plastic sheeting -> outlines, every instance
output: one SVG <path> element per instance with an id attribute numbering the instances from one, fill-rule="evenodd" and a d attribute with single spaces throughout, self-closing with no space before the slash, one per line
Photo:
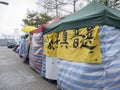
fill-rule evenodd
<path id="1" fill-rule="evenodd" d="M 24 39 L 22 39 L 20 45 L 19 52 L 19 56 L 24 57 L 26 57 L 27 53 L 26 44 L 26 40 Z"/>
<path id="2" fill-rule="evenodd" d="M 45 56 L 43 54 L 43 32 L 39 32 L 41 33 L 35 33 L 33 34 L 30 47 L 29 56 L 30 62 L 29 60 L 30 66 L 31 67 L 37 72 L 40 74 L 41 74 L 42 69 L 42 65 L 45 59 Z M 45 71 L 44 74 L 42 71 L 42 76 L 45 75 Z"/>
<path id="3" fill-rule="evenodd" d="M 57 58 L 55 57 L 50 57 L 46 56 L 46 78 L 49 79 L 53 80 L 57 80 Z"/>
<path id="4" fill-rule="evenodd" d="M 57 63 L 57 75 L 58 89 L 65 90 L 119 90 L 120 88 L 120 40 L 120 29 L 112 27 L 104 26 L 99 30 L 99 35 L 101 46 L 102 60 L 104 61 L 100 64 L 93 64 L 85 63 L 71 62 L 59 59 Z"/>

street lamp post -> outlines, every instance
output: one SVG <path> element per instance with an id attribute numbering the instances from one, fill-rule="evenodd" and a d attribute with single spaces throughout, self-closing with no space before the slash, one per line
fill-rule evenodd
<path id="1" fill-rule="evenodd" d="M 9 3 L 8 2 L 0 1 L 0 4 L 9 5 Z"/>

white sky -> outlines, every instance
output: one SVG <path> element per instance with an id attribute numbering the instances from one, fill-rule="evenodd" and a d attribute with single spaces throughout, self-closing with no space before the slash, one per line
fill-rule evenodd
<path id="1" fill-rule="evenodd" d="M 1 33 L 6 34 L 14 34 L 14 30 L 18 28 L 20 30 L 21 28 L 22 23 L 23 25 L 22 19 L 26 17 L 26 14 L 28 9 L 31 10 L 37 10 L 37 5 L 34 3 L 38 0 L 0 0 L 1 1 L 5 1 L 9 3 L 9 5 L 6 5 L 0 4 L 0 35 Z"/>

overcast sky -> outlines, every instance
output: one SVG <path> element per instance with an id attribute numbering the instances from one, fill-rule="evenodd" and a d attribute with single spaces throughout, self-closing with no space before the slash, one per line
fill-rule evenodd
<path id="1" fill-rule="evenodd" d="M 35 10 L 36 12 L 37 8 L 37 5 L 34 3 L 38 0 L 0 0 L 1 1 L 5 1 L 9 3 L 9 5 L 5 6 L 7 5 L 4 5 L 0 4 L 0 35 L 1 33 L 8 34 L 14 34 L 14 30 L 18 28 L 19 30 L 21 29 L 22 19 L 25 18 L 28 8 L 30 10 Z"/>

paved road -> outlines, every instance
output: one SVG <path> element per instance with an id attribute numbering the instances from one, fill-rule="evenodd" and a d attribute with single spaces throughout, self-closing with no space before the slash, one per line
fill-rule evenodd
<path id="1" fill-rule="evenodd" d="M 0 90 L 57 90 L 57 88 L 55 84 L 49 82 L 42 77 L 37 73 L 30 68 L 29 65 L 26 65 L 22 63 L 22 59 L 20 58 L 19 57 L 17 53 L 16 55 L 16 53 L 11 50 L 13 49 L 9 49 L 6 47 L 0 47 Z"/>

